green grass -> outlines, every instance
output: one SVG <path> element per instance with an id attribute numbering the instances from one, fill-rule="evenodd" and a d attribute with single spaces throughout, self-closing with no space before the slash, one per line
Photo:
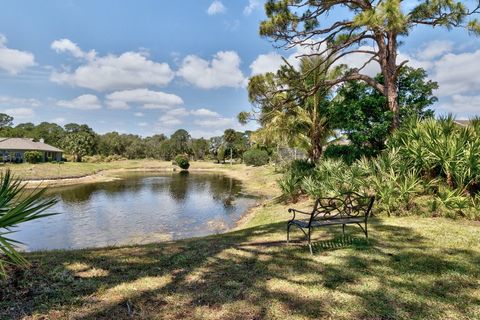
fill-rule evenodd
<path id="1" fill-rule="evenodd" d="M 371 228 L 371 241 L 367 244 L 356 227 L 348 227 L 349 237 L 341 239 L 338 227 L 316 232 L 315 254 L 311 257 L 301 241 L 286 247 L 283 207 L 277 204 L 261 208 L 250 224 L 256 225 L 222 235 L 196 239 L 131 247 L 32 253 L 27 256 L 34 264 L 30 270 L 20 271 L 1 289 L 0 310 L 4 310 L 3 318 L 7 319 L 24 316 L 55 318 L 84 318 L 88 319 L 109 318 L 126 319 L 130 317 L 164 319 L 257 319 L 261 318 L 294 319 L 322 318 L 335 319 L 476 319 L 480 313 L 480 225 L 469 222 L 415 217 L 374 219 Z M 273 221 L 264 224 L 275 212 L 280 213 Z"/>
<path id="2" fill-rule="evenodd" d="M 370 228 L 370 240 L 367 244 L 359 227 L 348 226 L 346 239 L 341 238 L 341 227 L 325 228 L 314 232 L 315 244 L 313 257 L 309 253 L 298 230 L 293 233 L 294 242 L 290 247 L 285 244 L 286 232 L 287 206 L 270 202 L 254 209 L 240 229 L 221 235 L 171 242 L 129 247 L 31 253 L 27 255 L 32 264 L 31 268 L 24 271 L 18 270 L 0 289 L 0 318 L 69 319 L 278 319 L 479 319 L 480 309 L 480 223 L 471 221 L 413 217 L 391 218 L 373 218 Z M 234 172 L 243 176 L 250 190 L 270 188 L 275 175 L 270 169 L 237 167 Z M 296 207 L 306 207 L 310 203 L 302 202 Z"/>

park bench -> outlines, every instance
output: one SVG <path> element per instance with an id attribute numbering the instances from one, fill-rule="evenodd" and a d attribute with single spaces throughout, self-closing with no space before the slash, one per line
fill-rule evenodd
<path id="1" fill-rule="evenodd" d="M 307 237 L 310 253 L 313 254 L 311 240 L 312 229 L 319 227 L 337 225 L 342 225 L 342 234 L 345 235 L 345 226 L 348 224 L 357 224 L 363 231 L 368 241 L 368 233 L 367 224 L 371 209 L 376 198 L 372 196 L 363 196 L 354 192 L 348 192 L 337 197 L 327 198 L 319 198 L 316 200 L 312 212 L 306 212 L 292 208 L 288 209 L 288 213 L 293 213 L 292 219 L 288 221 L 287 228 L 287 244 L 289 244 L 290 236 L 290 230 L 291 226 L 297 226 Z M 297 214 L 309 215 L 309 219 L 296 219 Z"/>

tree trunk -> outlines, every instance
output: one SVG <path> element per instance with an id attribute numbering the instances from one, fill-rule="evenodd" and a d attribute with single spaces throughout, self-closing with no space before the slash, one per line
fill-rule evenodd
<path id="1" fill-rule="evenodd" d="M 233 150 L 231 147 L 230 152 L 231 157 L 230 160 L 230 164 L 233 165 Z"/>
<path id="2" fill-rule="evenodd" d="M 398 101 L 398 96 L 397 87 L 396 83 L 390 83 L 386 88 L 386 93 L 387 103 L 389 110 L 393 112 L 393 117 L 391 127 L 391 131 L 393 131 L 399 128 L 400 122 L 400 115 Z"/>

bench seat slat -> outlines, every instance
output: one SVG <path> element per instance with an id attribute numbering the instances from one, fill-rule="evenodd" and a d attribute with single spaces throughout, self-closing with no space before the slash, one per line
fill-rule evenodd
<path id="1" fill-rule="evenodd" d="M 312 222 L 311 227 L 317 227 L 331 225 L 349 224 L 353 224 L 365 222 L 365 217 L 360 217 L 339 218 L 325 219 L 320 219 L 313 221 Z M 308 228 L 309 222 L 308 220 L 292 220 L 291 223 L 303 228 Z"/>

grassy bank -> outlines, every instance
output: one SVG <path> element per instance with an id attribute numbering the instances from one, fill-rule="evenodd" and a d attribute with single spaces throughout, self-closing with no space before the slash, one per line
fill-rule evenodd
<path id="1" fill-rule="evenodd" d="M 53 163 L 47 163 L 31 164 L 27 163 L 17 164 L 3 164 L 0 168 L 3 170 L 9 169 L 17 176 L 25 180 L 52 179 L 75 177 L 90 175 L 106 170 L 144 169 L 173 169 L 172 163 L 167 161 L 140 159 L 142 160 L 125 160 L 108 162 L 94 163 L 77 162 Z M 197 161 L 199 162 L 192 162 L 192 169 L 208 169 L 225 167 L 227 165 L 217 164 L 210 162 Z M 240 165 L 235 165 L 232 167 L 237 167 Z"/>
<path id="2" fill-rule="evenodd" d="M 174 167 L 171 162 L 154 160 L 124 160 L 120 161 L 97 163 L 83 163 L 67 162 L 62 164 L 50 163 L 30 164 L 26 163 L 20 164 L 8 164 L 0 166 L 0 170 L 3 171 L 10 169 L 15 176 L 25 180 L 34 180 L 28 184 L 34 187 L 41 183 L 44 186 L 59 186 L 86 183 L 92 183 L 105 181 L 109 181 L 121 172 L 133 170 L 146 171 L 172 171 Z M 262 195 L 269 195 L 274 194 L 278 190 L 275 181 L 280 176 L 274 173 L 272 167 L 248 167 L 242 164 L 219 164 L 207 161 L 192 161 L 189 171 L 210 171 L 221 172 L 243 181 L 243 183 L 249 192 Z"/>
<path id="3" fill-rule="evenodd" d="M 28 257 L 33 264 L 31 269 L 17 272 L 8 282 L 0 287 L 0 318 L 67 319 L 127 319 L 136 318 L 159 319 L 323 319 L 477 319 L 480 311 L 480 224 L 470 221 L 411 217 L 373 219 L 370 231 L 370 243 L 365 242 L 359 228 L 347 227 L 348 238 L 340 239 L 341 228 L 335 227 L 315 232 L 315 254 L 310 256 L 306 247 L 299 241 L 290 246 L 285 245 L 285 222 L 288 217 L 287 206 L 270 202 L 254 209 L 239 229 L 222 235 L 164 243 L 128 247 L 30 253 Z M 224 168 L 243 180 L 249 191 L 260 190 L 270 194 L 275 194 L 274 180 L 275 176 L 270 169 L 235 166 Z M 301 233 L 296 231 L 292 237 L 300 239 Z M 308 201 L 295 206 L 308 206 Z"/>

